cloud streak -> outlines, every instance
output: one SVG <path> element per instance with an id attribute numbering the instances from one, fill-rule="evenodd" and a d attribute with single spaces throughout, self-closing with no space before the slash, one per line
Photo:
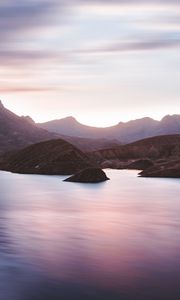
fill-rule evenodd
<path id="1" fill-rule="evenodd" d="M 142 40 L 130 41 L 122 42 L 108 43 L 95 48 L 80 49 L 77 53 L 97 54 L 118 52 L 137 51 L 146 51 L 162 49 L 166 49 L 176 47 L 180 47 L 180 35 L 179 38 L 174 39 L 168 38 L 157 38 L 146 40 Z"/>
<path id="2" fill-rule="evenodd" d="M 3 87 L 0 87 L 0 92 L 1 94 L 18 93 L 36 93 L 45 92 L 54 91 L 55 89 L 56 88 L 52 88 L 48 87 L 49 88 L 43 87 L 33 87 L 27 86 L 23 87 L 13 86 L 7 86 Z"/>
<path id="3" fill-rule="evenodd" d="M 25 32 L 30 29 L 49 26 L 53 21 L 58 12 L 60 18 L 69 11 L 64 8 L 74 9 L 80 5 L 101 5 L 103 10 L 104 5 L 108 6 L 117 5 L 127 5 L 131 6 L 138 5 L 162 5 L 162 7 L 166 5 L 174 6 L 175 5 L 180 5 L 180 0 L 150 0 L 112 0 L 110 3 L 109 0 L 65 0 L 39 0 L 35 1 L 27 0 L 23 2 L 16 0 L 10 0 L 0 4 L 0 37 L 6 39 L 10 35 L 18 31 Z"/>
<path id="4" fill-rule="evenodd" d="M 155 17 L 162 27 L 165 22 L 167 29 L 169 24 L 180 24 L 180 20 L 177 8 L 180 4 L 180 0 L 111 0 L 35 0 L 28 0 L 24 1 L 16 0 L 7 0 L 0 3 L 0 37 L 1 41 L 0 54 L 0 66 L 12 69 L 26 69 L 30 71 L 37 68 L 43 63 L 42 71 L 39 67 L 40 73 L 40 77 L 48 74 L 49 69 L 53 69 L 55 75 L 56 71 L 56 67 L 60 68 L 62 63 L 73 69 L 73 64 L 80 68 L 85 60 L 81 59 L 81 54 L 85 55 L 98 54 L 98 60 L 101 54 L 132 52 L 153 51 L 161 49 L 167 49 L 180 47 L 180 31 L 175 33 L 167 30 L 162 34 L 152 27 L 155 23 L 153 17 L 153 9 Z M 144 25 L 146 21 L 146 16 L 143 11 L 137 13 L 140 18 L 139 24 L 137 19 L 128 14 L 128 8 L 124 15 L 111 22 L 107 19 L 107 28 L 112 27 L 113 36 L 107 34 L 104 39 L 105 43 L 101 42 L 101 35 L 95 39 L 95 32 L 87 25 L 87 30 L 82 29 L 89 23 L 95 21 L 98 27 L 101 23 L 101 16 L 91 14 L 91 20 L 83 19 L 83 9 L 87 9 L 87 5 L 93 5 L 95 10 L 98 4 L 100 8 L 107 7 L 126 6 L 136 7 L 141 10 L 141 6 L 145 5 L 153 6 L 151 13 L 148 17 L 148 28 Z M 32 90 L 29 86 L 22 89 L 16 88 L 10 86 L 0 89 L 0 92 L 28 92 Z M 70 26 L 71 31 L 67 38 L 62 37 L 64 22 L 65 20 Z M 162 11 L 160 17 L 156 11 L 157 6 L 162 7 Z M 173 8 L 169 14 L 167 8 L 164 14 L 163 7 L 170 6 Z M 55 83 L 60 82 L 57 74 L 54 78 Z M 78 14 L 78 7 L 82 7 L 82 15 Z M 52 29 L 54 25 L 57 29 L 55 35 Z M 75 28 L 73 23 L 77 17 L 78 20 Z M 122 25 L 117 28 L 118 22 Z M 39 88 L 33 90 L 37 93 Z"/>
<path id="5" fill-rule="evenodd" d="M 0 53 L 0 65 L 4 66 L 19 65 L 20 68 L 24 64 L 37 64 L 47 60 L 53 61 L 62 59 L 61 55 L 61 51 L 45 46 L 46 35 L 46 31 L 51 29 L 55 25 L 57 16 L 60 20 L 65 8 L 65 1 L 49 0 L 38 0 L 34 1 L 30 0 L 23 1 L 17 0 L 8 0 L 0 3 L 0 38 L 1 42 Z"/>
<path id="6" fill-rule="evenodd" d="M 35 35 L 39 33 L 39 39 L 41 39 L 41 28 L 45 32 L 47 28 L 53 25 L 58 14 L 60 20 L 64 14 L 65 14 L 68 19 L 68 10 L 65 10 L 65 8 L 69 8 L 74 9 L 80 5 L 93 5 L 100 4 L 102 7 L 102 11 L 104 5 L 112 6 L 113 4 L 120 5 L 138 5 L 142 4 L 149 5 L 154 5 L 161 4 L 162 6 L 169 5 L 173 6 L 180 4 L 179 0 L 135 0 L 112 0 L 109 5 L 109 0 L 66 0 L 36 0 L 38 1 L 27 0 L 24 2 L 17 0 L 8 0 L 5 2 L 0 4 L 0 29 L 1 49 L 9 50 L 10 48 L 15 51 L 15 57 L 17 52 L 16 50 L 20 48 L 21 44 L 25 44 L 26 40 L 28 37 L 28 32 L 33 32 Z M 176 24 L 180 23 L 180 19 L 176 18 Z M 0 55 L 4 56 L 2 51 Z M 58 25 L 60 27 L 60 21 Z M 71 20 L 68 20 L 69 23 Z"/>
<path id="7" fill-rule="evenodd" d="M 159 5 L 163 5 L 161 6 L 168 5 L 168 6 L 175 5 L 180 5 L 179 0 L 110 0 L 112 1 L 106 0 L 78 0 L 80 1 L 76 1 L 76 3 L 85 4 L 98 4 L 107 5 L 111 4 L 120 5 L 139 5 L 137 4 L 146 5 L 153 5 L 151 4 Z M 73 3 L 73 1 L 70 2 Z"/>
<path id="8" fill-rule="evenodd" d="M 45 21 L 51 14 L 55 8 L 55 5 L 48 1 L 33 1 L 33 2 L 28 0 L 24 2 L 16 1 L 16 0 L 6 1 L 6 4 L 0 4 L 0 35 L 4 42 L 10 35 L 11 35 L 18 31 L 22 32 L 39 26 L 45 25 Z"/>
<path id="9" fill-rule="evenodd" d="M 8 49 L 7 51 L 5 50 L 0 50 L 0 65 L 3 66 L 13 67 L 14 66 L 21 68 L 21 67 L 26 68 L 26 66 L 32 67 L 34 63 L 37 67 L 45 63 L 53 65 L 53 64 L 62 63 L 68 60 L 67 56 L 68 55 L 64 53 L 59 51 L 43 50 L 44 49 L 35 51 L 17 49 L 11 50 Z"/>

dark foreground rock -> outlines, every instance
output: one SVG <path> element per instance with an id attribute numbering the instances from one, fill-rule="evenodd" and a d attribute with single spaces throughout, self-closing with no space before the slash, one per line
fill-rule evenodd
<path id="1" fill-rule="evenodd" d="M 85 153 L 81 151 L 71 144 L 61 139 L 56 140 L 52 140 L 32 145 L 16 152 L 6 156 L 3 161 L 0 161 L 0 169 L 16 173 L 29 174 L 34 174 L 57 175 L 70 175 L 75 173 L 85 168 L 90 167 L 94 167 L 94 164 Z"/>
<path id="2" fill-rule="evenodd" d="M 155 165 L 154 164 L 150 159 L 139 159 L 141 160 L 137 160 L 127 165 L 127 169 L 133 169 L 140 170 L 144 170 Z"/>
<path id="3" fill-rule="evenodd" d="M 158 163 L 152 167 L 146 169 L 139 173 L 140 176 L 143 177 L 153 177 L 176 178 L 180 178 L 180 161 L 179 159 L 177 160 L 169 161 L 165 163 Z"/>
<path id="4" fill-rule="evenodd" d="M 99 183 L 110 179 L 108 178 L 103 170 L 99 168 L 87 168 L 83 170 L 68 178 L 63 181 L 69 182 L 73 182 L 90 183 Z"/>

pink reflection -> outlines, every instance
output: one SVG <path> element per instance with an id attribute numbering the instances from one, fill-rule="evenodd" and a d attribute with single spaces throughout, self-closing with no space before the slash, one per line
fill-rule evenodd
<path id="1" fill-rule="evenodd" d="M 14 222 L 13 227 L 10 229 L 13 239 L 18 240 L 18 246 L 24 257 L 30 258 L 32 263 L 39 266 L 41 269 L 55 279 L 68 280 L 79 282 L 90 282 L 95 285 L 116 289 L 120 286 L 135 286 L 138 279 L 142 278 L 155 266 L 160 268 L 163 263 L 169 264 L 173 263 L 173 257 L 177 257 L 179 250 L 178 245 L 179 239 L 175 241 L 173 237 L 178 236 L 179 228 L 175 228 L 167 223 L 170 221 L 168 216 L 159 214 L 147 216 L 141 214 L 137 216 L 136 211 L 130 208 L 119 211 L 115 209 L 101 211 L 91 205 L 79 205 L 78 211 L 72 211 L 60 212 L 43 210 L 27 214 L 14 212 L 9 216 Z"/>
<path id="2" fill-rule="evenodd" d="M 8 188 L 3 184 L 3 189 L 10 192 L 5 202 L 6 230 L 14 248 L 27 261 L 52 279 L 83 284 L 89 283 L 94 286 L 116 290 L 122 289 L 136 288 L 138 282 L 148 282 L 153 279 L 153 274 L 160 272 L 167 274 L 180 267 L 180 237 L 179 233 L 180 225 L 179 215 L 180 211 L 180 204 L 178 196 L 179 186 L 179 181 L 148 179 L 137 178 L 137 173 L 128 171 L 106 171 L 111 179 L 108 184 L 96 185 L 68 184 L 63 182 L 61 177 L 16 175 L 8 173 L 4 173 L 5 183 L 10 176 Z M 5 192 L 2 190 L 1 198 Z"/>

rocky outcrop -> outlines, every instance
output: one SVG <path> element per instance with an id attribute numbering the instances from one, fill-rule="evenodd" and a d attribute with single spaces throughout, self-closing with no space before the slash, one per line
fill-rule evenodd
<path id="1" fill-rule="evenodd" d="M 95 158 L 99 162 L 101 163 L 108 160 L 115 160 L 124 161 L 132 160 L 145 159 L 156 160 L 164 158 L 165 159 L 169 159 L 169 157 L 175 157 L 180 156 L 180 134 L 175 135 L 159 136 L 156 137 L 145 139 L 129 144 L 116 147 L 110 149 L 106 149 L 92 152 L 89 155 Z"/>
<path id="2" fill-rule="evenodd" d="M 130 144 L 119 146 L 111 149 L 107 149 L 93 152 L 88 155 L 94 158 L 99 165 L 104 168 L 109 167 L 117 169 L 133 169 L 144 170 L 140 174 L 140 176 L 149 177 L 172 177 L 176 178 L 179 177 L 180 159 L 180 134 L 175 135 L 159 136 L 147 139 L 141 140 L 137 142 Z"/>
<path id="3" fill-rule="evenodd" d="M 128 164 L 126 168 L 129 169 L 144 170 L 155 165 L 154 164 L 150 159 L 139 159 L 141 160 L 137 160 L 129 164 Z"/>
<path id="4" fill-rule="evenodd" d="M 63 181 L 69 182 L 73 182 L 88 183 L 99 183 L 110 179 L 108 178 L 103 170 L 99 168 L 87 168 L 83 170 L 68 178 Z"/>
<path id="5" fill-rule="evenodd" d="M 180 178 L 180 159 L 176 160 L 174 160 L 162 163 L 157 163 L 152 167 L 146 169 L 139 173 L 140 176 L 143 177 L 159 177 L 176 178 Z"/>
<path id="6" fill-rule="evenodd" d="M 31 174 L 36 174 L 59 175 L 70 175 L 75 173 L 85 168 L 94 166 L 94 164 L 88 157 L 88 156 L 78 149 L 71 144 L 61 139 L 56 140 L 52 140 L 32 145 L 16 152 L 12 154 L 5 156 L 3 161 L 0 164 L 0 168 L 4 170 L 9 171 L 16 173 Z"/>

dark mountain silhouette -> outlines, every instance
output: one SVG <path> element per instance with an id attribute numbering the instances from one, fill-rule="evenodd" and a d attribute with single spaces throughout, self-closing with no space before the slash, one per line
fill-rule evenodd
<path id="1" fill-rule="evenodd" d="M 1 101 L 0 102 L 0 153 L 13 150 L 15 149 L 19 149 L 26 146 L 37 142 L 54 138 L 58 136 L 57 134 L 53 134 L 45 130 L 38 127 L 33 121 L 30 117 L 20 117 L 10 111 L 4 107 Z"/>
<path id="2" fill-rule="evenodd" d="M 164 117 L 161 121 L 157 121 L 147 117 L 145 118 L 134 120 L 127 122 L 121 122 L 114 126 L 104 128 L 100 128 L 88 126 L 79 123 L 76 119 L 72 117 L 68 117 L 63 119 L 50 121 L 45 123 L 37 124 L 41 127 L 47 130 L 61 134 L 78 137 L 85 138 L 98 138 L 114 139 L 119 141 L 124 144 L 130 143 L 141 139 L 155 136 L 171 134 L 176 134 L 180 133 L 180 115 L 169 115 Z"/>
<path id="3" fill-rule="evenodd" d="M 28 116 L 24 116 L 20 117 L 10 111 L 4 107 L 0 100 L 0 154 L 9 151 L 23 148 L 24 147 L 38 142 L 52 139 L 57 138 L 61 138 L 66 140 L 73 144 L 79 148 L 84 151 L 92 151 L 100 149 L 112 147 L 118 145 L 118 141 L 112 141 L 105 139 L 91 139 L 79 138 L 61 135 L 56 133 L 48 132 L 47 130 L 43 129 L 36 125 L 34 121 Z"/>
<path id="4" fill-rule="evenodd" d="M 0 169 L 13 172 L 15 173 L 32 174 L 61 175 L 68 175 L 73 174 L 83 169 L 95 166 L 91 160 L 90 160 L 88 156 L 71 144 L 61 139 L 57 139 L 34 144 L 23 149 L 17 151 L 11 154 L 5 155 L 4 160 L 1 161 L 0 165 Z"/>

